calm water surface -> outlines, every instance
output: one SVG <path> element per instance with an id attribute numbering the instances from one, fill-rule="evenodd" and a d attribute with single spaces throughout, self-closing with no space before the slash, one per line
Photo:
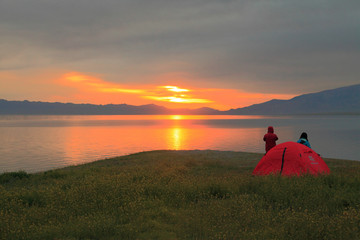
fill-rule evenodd
<path id="1" fill-rule="evenodd" d="M 166 149 L 184 150 L 197 149 L 229 150 L 231 151 L 264 152 L 264 143 L 262 138 L 266 131 L 268 125 L 273 125 L 279 138 L 278 143 L 297 140 L 302 131 L 307 131 L 312 148 L 324 157 L 360 160 L 360 116 L 280 116 L 185 116 L 181 115 L 161 116 L 68 116 L 15 116 L 1 115 L 0 120 L 0 172 L 23 170 L 30 172 L 37 172 L 72 165 L 80 164 L 106 158 L 143 151 Z"/>

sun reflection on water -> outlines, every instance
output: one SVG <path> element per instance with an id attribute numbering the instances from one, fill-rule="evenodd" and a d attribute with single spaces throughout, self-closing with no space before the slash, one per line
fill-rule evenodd
<path id="1" fill-rule="evenodd" d="M 173 146 L 169 146 L 170 149 L 179 150 L 182 148 L 182 139 L 183 129 L 179 128 L 174 128 L 170 129 L 171 139 L 172 141 L 168 142 L 170 143 L 168 144 Z"/>

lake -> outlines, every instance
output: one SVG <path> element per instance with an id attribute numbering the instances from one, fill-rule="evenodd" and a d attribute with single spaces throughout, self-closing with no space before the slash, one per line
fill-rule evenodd
<path id="1" fill-rule="evenodd" d="M 72 165 L 81 164 L 97 160 L 144 151 L 169 149 L 176 150 L 210 149 L 215 150 L 257 152 L 264 153 L 264 143 L 262 139 L 269 125 L 274 126 L 275 132 L 279 138 L 277 144 L 288 141 L 296 141 L 303 131 L 307 132 L 313 149 L 324 157 L 354 160 L 360 160 L 360 115 L 349 115 L 293 116 L 217 116 L 169 115 L 142 115 L 130 116 L 126 115 L 86 116 L 66 116 L 0 115 L 0 172 L 24 170 L 28 172 L 37 172 Z"/>

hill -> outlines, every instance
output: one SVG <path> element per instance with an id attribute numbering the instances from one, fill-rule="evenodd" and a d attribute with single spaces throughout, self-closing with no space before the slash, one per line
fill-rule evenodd
<path id="1" fill-rule="evenodd" d="M 32 114 L 55 115 L 148 115 L 169 114 L 198 115 L 267 115 L 290 114 L 336 114 L 353 113 L 360 114 L 360 84 L 356 85 L 329 90 L 316 93 L 311 93 L 298 96 L 288 100 L 280 100 L 274 99 L 265 103 L 257 104 L 242 108 L 232 109 L 225 111 L 220 111 L 212 108 L 186 109 L 169 109 L 165 107 L 152 104 L 136 106 L 125 104 L 112 104 L 102 105 L 86 104 L 38 102 L 22 101 L 14 101 L 0 100 L 0 114 Z"/>
<path id="2" fill-rule="evenodd" d="M 8 101 L 0 98 L 0 114 L 18 114 L 49 115 L 153 115 L 168 114 L 170 115 L 174 114 L 193 115 L 208 115 L 221 114 L 222 112 L 211 108 L 187 109 L 169 109 L 165 107 L 152 104 L 143 105 L 137 106 L 125 104 L 109 104 L 105 105 L 85 104 L 64 103 L 54 102 L 55 103 L 47 102 L 33 102 L 25 100 L 26 101 Z"/>
<path id="3" fill-rule="evenodd" d="M 279 100 L 275 99 L 264 103 L 251 105 L 247 107 L 229 110 L 227 114 L 257 114 L 261 115 L 276 114 L 314 114 L 337 113 L 360 113 L 360 84 L 354 85 L 315 93 L 311 93 L 297 96 L 289 100 Z"/>

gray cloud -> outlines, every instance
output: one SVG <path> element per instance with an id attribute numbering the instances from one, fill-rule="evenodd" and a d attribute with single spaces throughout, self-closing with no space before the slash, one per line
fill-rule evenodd
<path id="1" fill-rule="evenodd" d="M 360 2 L 349 0 L 342 1 L 328 0 L 281 1 L 277 0 L 248 1 L 200 0 L 169 1 L 161 0 L 105 0 L 101 1 L 87 0 L 31 0 L 2 0 L 0 4 L 0 69 L 37 68 L 54 66 L 71 68 L 76 71 L 96 72 L 106 76 L 113 81 L 127 82 L 146 81 L 147 76 L 171 72 L 183 72 L 200 79 L 206 80 L 209 87 L 223 87 L 263 92 L 286 93 L 299 93 L 359 83 L 360 41 Z"/>

